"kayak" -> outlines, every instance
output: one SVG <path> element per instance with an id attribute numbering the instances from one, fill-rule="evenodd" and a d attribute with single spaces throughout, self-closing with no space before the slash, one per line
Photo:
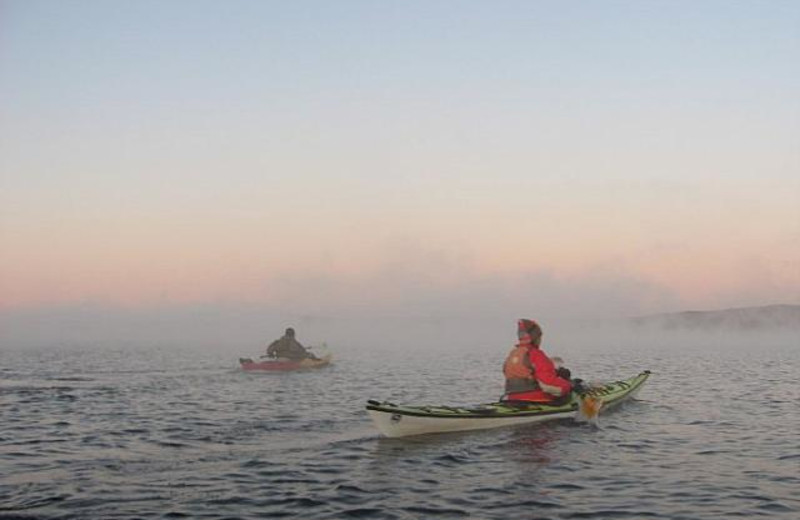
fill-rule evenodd
<path id="1" fill-rule="evenodd" d="M 574 392 L 569 401 L 559 405 L 534 403 L 506 402 L 497 402 L 466 407 L 434 406 L 407 406 L 369 400 L 366 409 L 372 420 L 383 435 L 393 437 L 494 428 L 504 426 L 580 417 L 582 404 L 591 401 L 595 413 L 609 409 L 635 396 L 648 379 L 651 371 L 647 370 L 629 379 L 611 382 L 600 386 L 595 386 L 580 394 Z"/>
<path id="2" fill-rule="evenodd" d="M 268 360 L 255 362 L 249 358 L 241 358 L 239 359 L 242 370 L 247 371 L 288 371 L 312 369 L 324 367 L 330 364 L 332 356 L 329 354 L 319 359 L 304 359 L 300 361 L 294 361 L 284 358 L 280 358 L 273 360 Z"/>

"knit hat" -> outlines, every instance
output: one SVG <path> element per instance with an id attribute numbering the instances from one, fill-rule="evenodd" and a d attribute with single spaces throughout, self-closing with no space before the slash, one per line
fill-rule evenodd
<path id="1" fill-rule="evenodd" d="M 537 346 L 540 344 L 542 335 L 542 330 L 536 321 L 528 319 L 518 319 L 518 337 L 521 344 L 531 344 Z"/>

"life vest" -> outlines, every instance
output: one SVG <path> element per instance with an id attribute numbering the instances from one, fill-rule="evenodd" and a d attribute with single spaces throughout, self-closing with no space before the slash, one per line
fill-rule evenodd
<path id="1" fill-rule="evenodd" d="M 534 368 L 530 361 L 529 354 L 530 344 L 518 344 L 509 353 L 504 363 L 503 367 L 504 375 L 506 380 L 505 391 L 508 393 L 524 392 L 541 389 L 534 375 Z"/>

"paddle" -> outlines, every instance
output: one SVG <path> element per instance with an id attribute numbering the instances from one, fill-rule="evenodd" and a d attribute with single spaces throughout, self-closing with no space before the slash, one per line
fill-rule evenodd
<path id="1" fill-rule="evenodd" d="M 578 402 L 578 410 L 576 416 L 576 420 L 583 422 L 594 422 L 598 416 L 603 404 L 601 400 L 590 395 L 591 388 L 587 387 L 581 379 L 576 378 L 572 380 L 573 390 L 576 394 Z"/>
<path id="2" fill-rule="evenodd" d="M 576 417 L 577 421 L 588 422 L 595 422 L 602 406 L 602 401 L 589 395 L 582 395 L 578 394 L 578 411 Z"/>
<path id="3" fill-rule="evenodd" d="M 583 380 L 578 378 L 572 379 L 571 371 L 564 366 L 564 362 L 562 358 L 553 356 L 551 360 L 556 368 L 556 374 L 562 379 L 573 382 L 573 390 L 576 394 L 578 402 L 578 411 L 576 415 L 576 420 L 588 422 L 595 420 L 599 414 L 602 403 L 600 400 L 588 395 L 589 389 L 583 384 Z"/>

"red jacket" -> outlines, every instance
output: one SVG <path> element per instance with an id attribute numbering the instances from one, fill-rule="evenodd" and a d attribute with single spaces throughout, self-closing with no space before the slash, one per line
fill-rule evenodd
<path id="1" fill-rule="evenodd" d="M 556 367 L 547 355 L 540 348 L 532 347 L 528 349 L 530 362 L 533 368 L 533 377 L 538 385 L 538 389 L 529 391 L 512 393 L 507 394 L 505 400 L 517 400 L 537 402 L 549 402 L 569 394 L 571 390 L 571 383 L 567 380 L 563 379 L 556 375 Z"/>

